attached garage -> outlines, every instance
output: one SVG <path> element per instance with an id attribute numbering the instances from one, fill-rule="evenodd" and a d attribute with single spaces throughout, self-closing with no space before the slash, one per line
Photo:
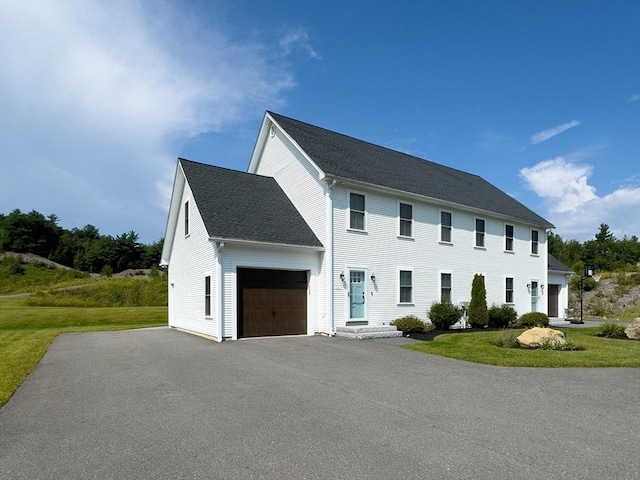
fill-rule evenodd
<path id="1" fill-rule="evenodd" d="M 267 336 L 307 334 L 307 311 L 308 271 L 299 271 L 264 269 L 237 268 L 237 290 L 238 338 Z"/>

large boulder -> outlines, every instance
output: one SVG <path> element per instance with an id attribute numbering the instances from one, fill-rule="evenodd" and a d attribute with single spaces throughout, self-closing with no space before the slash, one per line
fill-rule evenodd
<path id="1" fill-rule="evenodd" d="M 634 340 L 640 340 L 640 317 L 636 318 L 635 318 L 633 322 L 629 327 L 625 329 L 625 333 L 628 338 Z"/>
<path id="2" fill-rule="evenodd" d="M 527 330 L 520 335 L 516 340 L 518 344 L 521 348 L 539 348 L 545 341 L 559 345 L 566 343 L 565 335 L 563 332 L 550 328 L 534 327 Z"/>

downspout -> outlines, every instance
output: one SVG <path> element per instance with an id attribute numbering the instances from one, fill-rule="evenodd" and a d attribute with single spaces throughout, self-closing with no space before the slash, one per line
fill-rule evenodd
<path id="1" fill-rule="evenodd" d="M 222 269 L 222 252 L 224 248 L 224 242 L 217 242 L 216 249 L 216 268 L 215 272 L 216 284 L 216 305 L 217 329 L 216 336 L 218 343 L 223 342 L 223 306 L 222 302 L 223 300 Z"/>
<path id="2" fill-rule="evenodd" d="M 336 183 L 334 179 L 328 186 L 326 193 L 326 221 L 325 250 L 327 257 L 327 273 L 328 277 L 326 283 L 326 299 L 327 325 L 328 333 L 331 337 L 335 335 L 334 320 L 334 253 L 333 248 L 334 244 L 333 225 L 333 215 L 332 190 Z"/>

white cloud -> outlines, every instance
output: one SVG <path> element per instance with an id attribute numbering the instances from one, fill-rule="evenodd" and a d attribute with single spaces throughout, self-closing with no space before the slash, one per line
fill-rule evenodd
<path id="1" fill-rule="evenodd" d="M 635 101 L 639 101 L 640 99 L 640 94 L 635 94 L 629 97 L 631 98 L 628 99 L 628 103 L 634 102 Z"/>
<path id="2" fill-rule="evenodd" d="M 160 2 L 53 2 L 3 1 L 0 19 L 0 66 L 2 107 L 0 114 L 2 173 L 0 177 L 0 209 L 26 208 L 59 214 L 62 219 L 78 214 L 72 208 L 83 209 L 92 223 L 109 227 L 108 216 L 116 226 L 124 223 L 122 217 L 130 214 L 132 222 L 120 230 L 136 228 L 134 211 L 163 225 L 168 203 L 167 182 L 171 183 L 180 142 L 199 134 L 223 130 L 283 104 L 285 93 L 295 85 L 292 69 L 285 57 L 294 48 L 303 48 L 310 56 L 318 57 L 306 32 L 298 26 L 285 36 L 277 52 L 255 32 L 246 36 L 226 32 L 219 3 L 208 3 L 206 20 L 181 4 Z M 29 171 L 30 192 L 14 180 L 23 176 Z M 81 184 L 75 195 L 58 194 Z M 81 207 L 68 205 L 69 197 L 81 200 Z"/>
<path id="3" fill-rule="evenodd" d="M 557 232 L 567 239 L 574 238 L 582 241 L 592 238 L 601 223 L 606 223 L 617 237 L 636 235 L 640 237 L 640 187 L 631 185 L 621 187 L 614 191 L 601 197 L 596 194 L 596 190 L 588 181 L 594 167 L 589 165 L 573 163 L 562 157 L 550 160 L 546 160 L 530 168 L 521 168 L 520 175 L 528 187 L 544 200 L 547 212 L 544 216 L 557 227 Z"/>
<path id="4" fill-rule="evenodd" d="M 580 121 L 573 120 L 569 122 L 537 133 L 532 136 L 530 140 L 532 144 L 536 144 L 541 143 L 550 139 L 564 132 L 569 129 L 574 127 L 580 124 Z"/>

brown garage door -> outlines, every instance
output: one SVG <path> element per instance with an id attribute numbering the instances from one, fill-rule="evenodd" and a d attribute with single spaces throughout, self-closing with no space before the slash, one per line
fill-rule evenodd
<path id="1" fill-rule="evenodd" d="M 238 304 L 238 337 L 247 337 L 307 334 L 307 271 L 295 271 L 239 268 L 237 272 Z"/>

